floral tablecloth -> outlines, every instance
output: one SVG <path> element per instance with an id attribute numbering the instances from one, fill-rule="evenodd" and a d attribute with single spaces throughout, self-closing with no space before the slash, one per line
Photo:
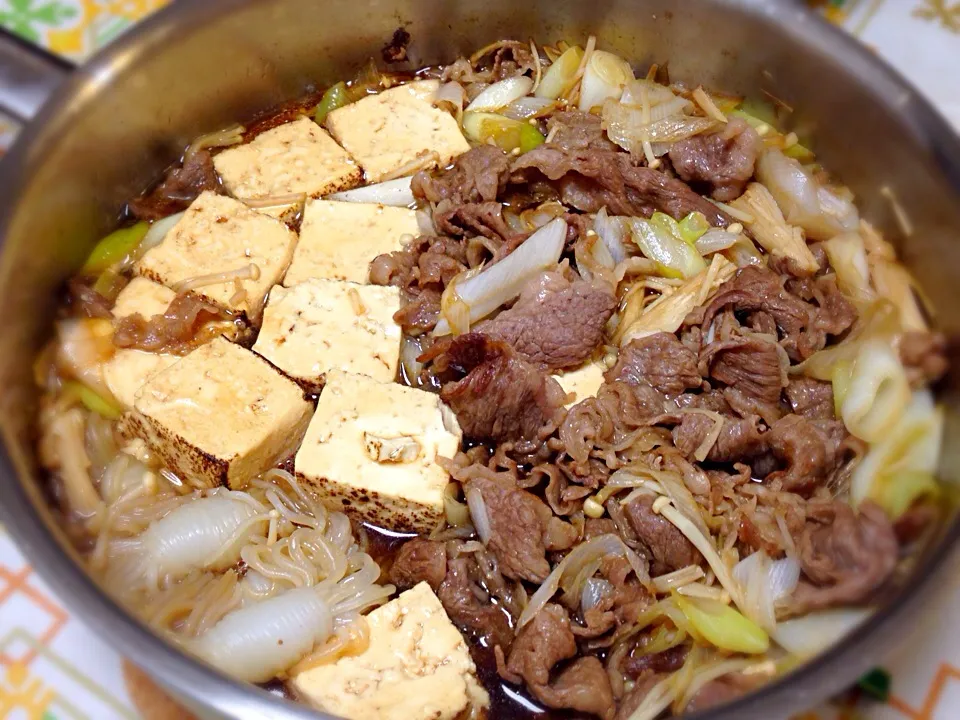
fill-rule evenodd
<path id="1" fill-rule="evenodd" d="M 136 720 L 138 716 L 122 679 L 120 657 L 68 610 L 24 560 L 9 536 L 0 531 L 0 719 L 23 720 Z M 914 624 L 909 639 L 888 658 L 877 658 L 879 668 L 855 689 L 829 706 L 802 714 L 802 720 L 869 718 L 873 720 L 946 720 L 960 717 L 960 614 L 952 611 L 960 597 L 960 577 L 943 590 L 942 599 Z M 832 21 L 844 27 L 906 74 L 960 131 L 960 0 L 811 0 Z M 0 0 L 0 25 L 59 54 L 80 62 L 168 0 Z M 0 117 L 0 150 L 14 138 L 17 126 Z"/>

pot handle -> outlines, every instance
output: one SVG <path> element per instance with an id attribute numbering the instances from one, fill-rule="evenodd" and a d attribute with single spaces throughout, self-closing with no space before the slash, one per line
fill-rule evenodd
<path id="1" fill-rule="evenodd" d="M 34 45 L 6 30 L 0 29 L 0 111 L 21 123 L 26 123 L 36 115 L 46 100 L 75 67 L 72 63 Z"/>

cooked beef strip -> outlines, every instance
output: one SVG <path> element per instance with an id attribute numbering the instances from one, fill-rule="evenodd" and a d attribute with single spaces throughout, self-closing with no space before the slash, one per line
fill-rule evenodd
<path id="1" fill-rule="evenodd" d="M 480 235 L 496 240 L 506 242 L 514 246 L 527 236 L 514 232 L 503 218 L 501 203 L 491 202 L 456 204 L 450 201 L 441 201 L 433 213 L 433 220 L 438 232 L 455 237 L 469 237 Z"/>
<path id="2" fill-rule="evenodd" d="M 698 135 L 678 142 L 672 145 L 669 152 L 669 158 L 678 176 L 695 187 L 709 190 L 711 196 L 717 200 L 727 202 L 739 197 L 754 174 L 754 168 L 761 141 L 755 130 L 740 118 L 733 118 L 718 132 Z"/>
<path id="3" fill-rule="evenodd" d="M 480 601 L 472 586 L 470 578 L 470 564 L 476 561 L 466 556 L 448 560 L 446 575 L 437 592 L 438 597 L 451 620 L 462 629 L 472 634 L 489 647 L 509 648 L 513 638 L 513 631 L 507 616 L 501 607 Z"/>
<path id="4" fill-rule="evenodd" d="M 724 418 L 720 434 L 705 458 L 712 462 L 728 463 L 738 461 L 747 461 L 761 454 L 766 448 L 765 439 L 758 426 L 758 419 L 754 417 L 740 419 Z M 689 459 L 694 459 L 694 453 L 714 427 L 715 420 L 702 414 L 686 414 L 673 429 L 674 445 Z"/>
<path id="5" fill-rule="evenodd" d="M 799 559 L 805 577 L 795 591 L 790 602 L 791 611 L 799 614 L 830 607 L 864 602 L 891 577 L 900 553 L 896 537 L 890 521 L 882 509 L 869 500 L 861 504 L 857 513 L 845 500 L 835 499 L 830 501 L 810 503 L 807 508 L 807 523 L 798 541 Z"/>
<path id="6" fill-rule="evenodd" d="M 654 498 L 650 496 L 641 496 L 623 506 L 628 521 L 639 539 L 648 551 L 646 555 L 651 561 L 651 574 L 656 575 L 664 574 L 699 562 L 700 556 L 696 549 L 677 527 L 652 509 Z"/>
<path id="7" fill-rule="evenodd" d="M 842 422 L 831 420 L 810 420 L 800 415 L 787 415 L 773 425 L 768 433 L 764 435 L 766 445 L 777 459 L 786 465 L 785 469 L 776 471 L 767 476 L 766 481 L 779 480 L 783 489 L 805 495 L 826 480 L 842 458 L 840 448 L 847 434 Z"/>
<path id="8" fill-rule="evenodd" d="M 764 403 L 775 404 L 779 402 L 782 387 L 787 383 L 786 368 L 782 365 L 776 343 L 764 336 L 752 335 L 748 336 L 735 336 L 725 340 L 717 340 L 709 344 L 702 350 L 700 355 L 701 369 L 707 371 L 710 377 Z"/>
<path id="9" fill-rule="evenodd" d="M 737 387 L 725 387 L 722 391 L 723 396 L 733 413 L 742 418 L 751 418 L 759 416 L 767 425 L 771 425 L 781 418 L 783 414 L 783 410 L 779 402 L 779 397 L 777 402 L 766 402 L 744 392 Z"/>
<path id="10" fill-rule="evenodd" d="M 533 695 L 545 705 L 557 709 L 571 710 L 596 716 L 604 720 L 613 720 L 616 712 L 616 705 L 607 672 L 599 659 L 593 656 L 585 656 L 577 659 L 560 672 L 556 679 L 550 685 L 534 685 L 530 687 Z"/>
<path id="11" fill-rule="evenodd" d="M 501 668 L 501 675 L 508 681 L 519 684 L 521 680 L 529 686 L 543 686 L 549 683 L 551 670 L 559 662 L 574 657 L 577 653 L 576 639 L 571 630 L 571 623 L 566 609 L 554 603 L 547 603 L 518 633 L 513 643 L 505 668 Z"/>
<path id="12" fill-rule="evenodd" d="M 439 203 L 447 199 L 454 204 L 494 202 L 505 186 L 512 158 L 497 147 L 489 145 L 480 145 L 457 157 L 451 169 L 436 171 L 421 171 L 414 176 L 411 183 L 411 188 L 415 197 L 433 203 Z"/>
<path id="13" fill-rule="evenodd" d="M 65 304 L 72 316 L 76 317 L 99 318 L 111 318 L 113 303 L 96 291 L 89 285 L 81 279 L 74 277 L 67 281 Z"/>
<path id="14" fill-rule="evenodd" d="M 534 440 L 545 425 L 558 421 L 561 416 L 565 393 L 555 380 L 524 360 L 506 343 L 479 333 L 467 333 L 451 341 L 442 352 L 444 364 L 465 376 L 461 380 L 447 383 L 442 388 L 441 397 L 454 410 L 464 434 L 469 438 L 502 441 L 525 439 Z"/>
<path id="15" fill-rule="evenodd" d="M 607 138 L 606 134 L 602 127 L 602 121 L 598 115 L 578 110 L 567 110 L 552 114 L 547 123 L 548 133 L 552 136 L 551 143 L 569 151 L 591 150 L 618 151 L 618 146 Z"/>
<path id="16" fill-rule="evenodd" d="M 413 538 L 402 545 L 397 553 L 389 572 L 389 581 L 402 590 L 412 587 L 420 582 L 425 581 L 437 592 L 447 573 L 447 559 L 446 546 L 442 543 L 420 538 Z"/>
<path id="17" fill-rule="evenodd" d="M 542 582 L 550 572 L 550 565 L 546 558 L 546 551 L 567 549 L 576 542 L 577 534 L 572 526 L 556 518 L 546 504 L 530 492 L 517 488 L 508 477 L 472 466 L 463 474 L 455 473 L 454 477 L 463 482 L 465 491 L 478 490 L 486 507 L 490 531 L 487 547 L 497 558 L 503 575 L 509 578 L 526 580 L 532 582 Z"/>
<path id="18" fill-rule="evenodd" d="M 832 386 L 830 383 L 800 376 L 792 377 L 785 389 L 786 399 L 794 413 L 812 419 L 834 419 L 834 398 Z"/>
<path id="19" fill-rule="evenodd" d="M 526 360 L 542 368 L 553 370 L 579 366 L 590 357 L 602 342 L 604 326 L 616 307 L 616 299 L 611 288 L 579 279 L 569 280 L 558 272 L 545 272 L 540 275 L 523 290 L 514 306 L 503 311 L 493 319 L 476 326 L 476 331 L 500 338 L 508 343 Z"/>
<path id="20" fill-rule="evenodd" d="M 208 190 L 217 191 L 220 186 L 219 179 L 214 168 L 210 152 L 206 150 L 185 154 L 183 164 L 168 171 L 161 183 L 148 193 L 129 202 L 128 209 L 133 216 L 141 220 L 155 221 L 186 209 L 202 192 Z"/>
<path id="21" fill-rule="evenodd" d="M 948 369 L 948 361 L 946 356 L 947 344 L 945 336 L 940 333 L 925 331 L 908 331 L 901 337 L 898 347 L 900 359 L 904 366 L 913 387 L 921 387 L 938 382 Z"/>
<path id="22" fill-rule="evenodd" d="M 691 388 L 697 388 L 703 383 L 697 367 L 697 355 L 682 344 L 674 334 L 661 332 L 638 339 L 632 340 L 620 350 L 616 365 L 604 375 L 608 383 L 618 380 L 633 384 L 646 383 L 668 397 L 674 397 Z"/>
<path id="23" fill-rule="evenodd" d="M 637 654 L 628 656 L 622 666 L 625 673 L 635 678 L 648 673 L 667 673 L 679 670 L 682 666 L 689 651 L 689 645 L 677 645 L 667 650 L 651 654 Z"/>
<path id="24" fill-rule="evenodd" d="M 521 184 L 544 177 L 557 184 L 563 203 L 583 212 L 596 212 L 605 206 L 611 214 L 649 217 L 653 212 L 659 210 L 679 219 L 694 211 L 702 212 L 711 224 L 725 226 L 730 222 L 729 218 L 710 202 L 690 189 L 686 184 L 663 173 L 637 164 L 628 153 L 589 149 L 568 150 L 553 143 L 546 143 L 518 157 L 511 167 L 510 182 Z"/>
<path id="25" fill-rule="evenodd" d="M 147 318 L 138 313 L 120 318 L 115 324 L 114 343 L 117 347 L 142 350 L 157 353 L 183 354 L 212 338 L 210 332 L 203 332 L 209 322 L 233 320 L 229 313 L 191 293 L 184 293 L 176 296 L 165 311 Z M 223 330 L 219 328 L 213 334 L 221 334 Z"/>

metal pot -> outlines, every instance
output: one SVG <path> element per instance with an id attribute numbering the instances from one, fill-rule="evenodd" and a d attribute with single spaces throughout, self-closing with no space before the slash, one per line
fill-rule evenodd
<path id="1" fill-rule="evenodd" d="M 32 358 L 48 335 L 58 285 L 79 266 L 97 238 L 109 229 L 122 205 L 176 159 L 188 140 L 303 92 L 307 85 L 347 78 L 403 24 L 411 33 L 413 65 L 444 62 L 501 37 L 582 38 L 595 33 L 601 45 L 637 62 L 670 60 L 670 76 L 751 95 L 767 90 L 795 107 L 795 126 L 815 132 L 818 154 L 856 193 L 863 213 L 897 243 L 903 259 L 922 281 L 946 334 L 957 336 L 960 317 L 951 312 L 960 298 L 960 142 L 936 112 L 901 78 L 866 49 L 794 4 L 764 0 L 526 0 L 370 0 L 366 3 L 347 0 L 197 0 L 174 4 L 122 38 L 66 79 L 63 64 L 3 43 L 0 79 L 13 94 L 15 113 L 28 118 L 50 88 L 60 85 L 0 167 L 0 306 L 5 313 L 0 339 L 0 415 L 5 451 L 0 459 L 0 516 L 38 571 L 75 612 L 179 696 L 210 715 L 242 718 L 317 718 L 315 713 L 224 677 L 179 653 L 116 605 L 85 573 L 77 556 L 47 508 L 34 457 L 32 429 L 36 394 L 31 377 Z M 960 529 L 952 514 L 910 578 L 871 620 L 819 658 L 752 695 L 711 713 L 712 718 L 772 718 L 807 707 L 850 684 L 899 638 L 944 573 Z M 942 476 L 952 482 L 960 473 L 958 361 L 940 393 L 949 408 Z M 906 238 L 896 224 L 884 187 L 891 189 L 914 226 Z"/>

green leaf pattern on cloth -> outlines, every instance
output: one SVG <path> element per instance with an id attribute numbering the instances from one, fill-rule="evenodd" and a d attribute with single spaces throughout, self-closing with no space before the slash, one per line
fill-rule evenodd
<path id="1" fill-rule="evenodd" d="M 58 0 L 3 0 L 0 4 L 0 25 L 30 41 L 39 42 L 41 38 L 41 30 L 45 28 L 57 28 L 66 21 L 75 18 L 78 10 L 65 2 Z"/>

